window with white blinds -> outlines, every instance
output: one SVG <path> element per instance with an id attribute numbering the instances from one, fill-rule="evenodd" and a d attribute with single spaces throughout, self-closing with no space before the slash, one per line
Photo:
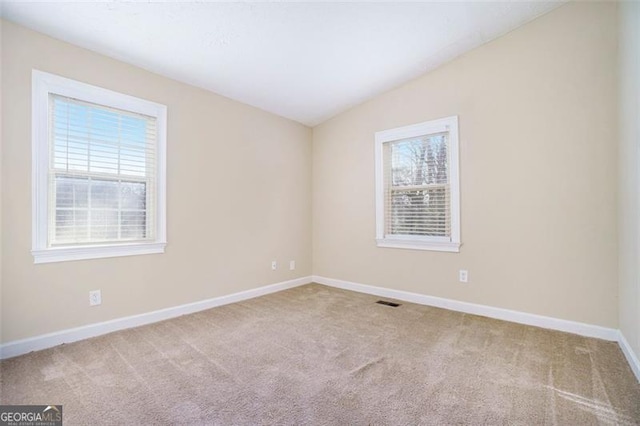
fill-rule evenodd
<path id="1" fill-rule="evenodd" d="M 37 263 L 43 262 L 163 252 L 165 243 L 164 196 L 164 132 L 166 107 L 147 101 L 44 73 L 34 71 L 34 191 L 34 254 Z"/>
<path id="2" fill-rule="evenodd" d="M 50 216 L 53 223 L 49 230 L 49 242 L 51 246 L 70 244 L 86 244 L 154 239 L 156 139 L 156 118 L 93 104 L 57 95 L 50 95 L 50 107 L 52 128 L 50 132 L 51 164 L 49 179 L 50 185 Z"/>
<path id="3" fill-rule="evenodd" d="M 458 251 L 460 246 L 459 229 L 458 137 L 457 126 L 457 117 L 446 118 L 376 133 L 376 165 L 377 241 L 379 246 L 447 251 Z"/>

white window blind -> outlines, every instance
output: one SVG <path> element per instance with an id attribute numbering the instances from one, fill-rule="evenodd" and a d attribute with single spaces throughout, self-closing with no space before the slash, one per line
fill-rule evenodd
<path id="1" fill-rule="evenodd" d="M 458 136 L 456 116 L 383 131 L 376 133 L 376 237 L 378 246 L 388 247 L 445 251 L 459 251 L 460 243 L 459 218 Z"/>
<path id="2" fill-rule="evenodd" d="M 393 235 L 426 236 L 451 238 L 450 197 L 448 143 L 448 132 L 384 143 L 385 172 L 385 235 Z"/>
<path id="3" fill-rule="evenodd" d="M 54 94 L 49 94 L 49 148 L 49 210 L 48 243 L 50 247 L 65 245 L 90 244 L 154 240 L 155 236 L 156 189 L 157 119 L 153 117 L 90 103 Z"/>

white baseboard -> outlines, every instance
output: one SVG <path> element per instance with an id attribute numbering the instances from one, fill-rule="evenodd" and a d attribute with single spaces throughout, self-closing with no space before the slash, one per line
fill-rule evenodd
<path id="1" fill-rule="evenodd" d="M 637 355 L 636 355 L 621 331 L 619 331 L 619 335 L 618 342 L 631 368 L 640 383 L 640 361 Z"/>
<path id="2" fill-rule="evenodd" d="M 312 276 L 313 281 L 317 283 L 348 290 L 420 304 L 498 319 L 528 325 L 572 333 L 588 337 L 592 337 L 612 341 L 618 341 L 619 331 L 615 329 L 566 320 L 483 305 L 464 302 L 443 298 L 367 285 L 319 276 Z"/>
<path id="3" fill-rule="evenodd" d="M 140 326 L 204 310 L 253 298 L 295 287 L 311 282 L 311 277 L 307 276 L 292 280 L 273 284 L 228 295 L 168 308 L 145 313 L 79 327 L 20 340 L 10 342 L 0 345 L 0 359 L 10 358 L 33 351 L 45 349 L 65 343 L 69 343 L 105 334 L 124 329 Z"/>

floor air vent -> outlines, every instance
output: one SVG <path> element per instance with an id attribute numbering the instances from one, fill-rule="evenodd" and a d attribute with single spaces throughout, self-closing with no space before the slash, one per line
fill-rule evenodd
<path id="1" fill-rule="evenodd" d="M 392 302 L 381 300 L 380 300 L 375 303 L 379 304 L 384 305 L 392 307 L 396 307 L 400 306 L 400 304 Z"/>

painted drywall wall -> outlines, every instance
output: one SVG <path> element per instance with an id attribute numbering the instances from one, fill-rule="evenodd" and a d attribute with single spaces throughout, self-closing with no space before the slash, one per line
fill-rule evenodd
<path id="1" fill-rule="evenodd" d="M 2 145 L 3 132 L 1 131 L 2 127 L 2 112 L 4 109 L 4 103 L 0 94 L 0 322 L 2 319 L 2 296 L 3 292 L 2 279 L 2 266 L 3 262 L 2 249 L 2 237 L 3 233 L 2 218 L 2 195 L 3 191 L 2 178 L 2 166 L 3 160 Z M 0 93 L 3 93 L 2 80 L 2 65 L 0 61 Z M 1 18 L 0 21 L 0 48 L 2 45 L 2 29 L 4 22 Z M 3 342 L 3 336 L 2 327 L 0 323 L 0 342 Z"/>
<path id="2" fill-rule="evenodd" d="M 639 200 L 640 186 L 638 169 L 640 165 L 640 2 L 621 2 L 619 15 L 620 29 L 619 47 L 620 63 L 619 86 L 620 110 L 619 205 L 619 258 L 620 330 L 637 356 L 640 355 L 640 226 L 640 211 Z"/>
<path id="3" fill-rule="evenodd" d="M 617 273 L 617 87 L 617 5 L 612 3 L 570 3 L 403 86 L 313 128 L 313 271 L 316 275 L 616 328 L 618 324 Z M 374 132 L 453 115 L 459 115 L 461 186 L 461 253 L 450 253 L 380 248 L 375 245 Z M 469 284 L 458 283 L 458 269 L 469 269 Z"/>
<path id="4" fill-rule="evenodd" d="M 3 256 L 2 283 L 2 341 L 6 342 L 64 329 L 202 300 L 308 275 L 311 271 L 310 246 L 311 130 L 300 124 L 53 39 L 4 20 L 2 24 L 2 246 Z M 31 253 L 31 73 L 34 68 L 168 105 L 168 245 L 165 254 L 34 265 Z M 98 307 L 88 307 L 88 291 L 101 288 L 103 303 Z M 279 260 L 278 271 L 271 271 L 271 259 Z M 296 260 L 296 271 L 289 271 L 288 260 Z"/>

